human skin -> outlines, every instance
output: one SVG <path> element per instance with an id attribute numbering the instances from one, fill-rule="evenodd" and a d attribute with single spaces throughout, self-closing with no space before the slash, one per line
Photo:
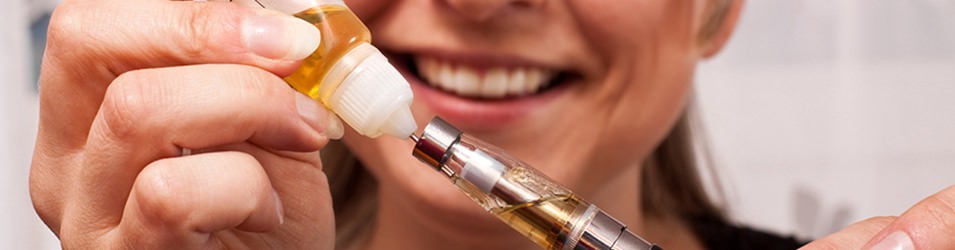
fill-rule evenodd
<path id="1" fill-rule="evenodd" d="M 38 214 L 68 248 L 212 248 L 331 248 L 334 243 L 333 219 L 327 181 L 315 151 L 339 133 L 325 111 L 288 88 L 279 78 L 293 71 L 304 54 L 288 50 L 304 39 L 300 23 L 227 3 L 202 3 L 141 0 L 119 1 L 64 1 L 51 20 L 49 43 L 41 74 L 41 120 L 30 180 L 31 195 Z M 698 41 L 706 1 L 516 0 L 379 1 L 367 0 L 347 2 L 374 32 L 375 44 L 386 51 L 411 81 L 417 97 L 413 107 L 419 126 L 437 114 L 473 135 L 500 146 L 624 221 L 650 240 L 675 250 L 701 247 L 680 221 L 643 217 L 638 203 L 640 162 L 667 132 L 689 98 L 695 63 L 716 53 L 729 35 L 741 2 L 734 1 L 728 25 L 711 40 Z M 463 197 L 449 182 L 409 157 L 410 143 L 396 138 L 367 139 L 348 131 L 344 139 L 380 183 L 379 214 L 369 236 L 371 249 L 528 248 L 532 246 Z M 437 58 L 472 67 L 535 67 L 569 72 L 574 76 L 561 87 L 519 98 L 527 102 L 476 101 L 455 97 L 428 87 L 402 60 L 416 56 Z M 901 216 L 862 222 L 811 246 L 860 248 L 901 230 L 922 248 L 952 248 L 955 244 L 949 240 L 955 219 L 955 190 L 950 188 L 930 197 Z M 194 155 L 179 156 L 180 148 L 194 148 Z M 248 28 L 250 23 L 275 31 L 270 33 Z"/>
<path id="2" fill-rule="evenodd" d="M 243 246 L 253 248 L 331 248 L 334 232 L 331 205 L 326 179 L 316 153 L 332 135 L 325 110 L 303 95 L 293 92 L 277 75 L 288 75 L 318 45 L 316 30 L 305 22 L 276 13 L 246 9 L 233 4 L 153 1 L 64 1 L 53 13 L 41 75 L 40 123 L 30 178 L 30 193 L 38 214 L 68 249 L 158 248 L 179 249 Z M 180 156 L 180 148 L 194 149 L 194 155 Z"/>
<path id="3" fill-rule="evenodd" d="M 393 55 L 392 59 L 410 80 L 416 95 L 413 111 L 420 125 L 437 115 L 467 132 L 506 150 L 632 226 L 637 233 L 672 245 L 678 242 L 696 245 L 689 231 L 677 221 L 660 221 L 652 227 L 676 229 L 677 234 L 657 235 L 646 229 L 639 202 L 640 164 L 671 127 L 683 110 L 691 91 L 692 73 L 697 62 L 719 49 L 724 39 L 700 42 L 697 35 L 704 22 L 706 1 L 396 1 L 384 7 L 374 1 L 353 1 L 349 3 L 371 29 L 377 46 Z M 470 201 L 443 177 L 409 157 L 409 143 L 400 139 L 384 138 L 372 140 L 347 132 L 344 140 L 380 181 L 379 220 L 371 246 L 375 249 L 401 242 L 417 249 L 465 242 L 487 248 L 506 249 L 528 247 L 527 242 Z M 462 97 L 428 86 L 433 84 L 401 62 L 437 58 L 457 67 L 470 67 L 478 71 L 498 67 L 514 70 L 522 67 L 567 72 L 578 76 L 558 88 L 514 98 L 483 100 Z M 434 233 L 409 232 L 403 228 L 420 228 Z M 467 226 L 463 228 L 461 218 L 467 218 Z M 731 19 L 724 33 L 734 26 Z"/>

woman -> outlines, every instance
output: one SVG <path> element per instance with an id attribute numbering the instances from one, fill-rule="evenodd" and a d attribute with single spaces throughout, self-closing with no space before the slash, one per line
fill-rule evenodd
<path id="1" fill-rule="evenodd" d="M 318 43 L 316 32 L 301 21 L 264 10 L 250 9 L 229 3 L 170 2 L 150 0 L 118 1 L 66 1 L 54 14 L 42 76 L 41 124 L 31 176 L 31 193 L 38 213 L 68 248 L 152 247 L 161 248 L 323 248 L 390 249 L 530 249 L 534 246 L 470 202 L 446 180 L 409 156 L 411 145 L 401 138 L 368 139 L 346 131 L 341 144 L 331 144 L 321 158 L 316 152 L 330 140 L 341 136 L 340 122 L 315 103 L 289 89 L 282 81 Z M 752 235 L 750 231 L 727 226 L 720 210 L 706 197 L 695 174 L 687 113 L 695 63 L 718 52 L 729 37 L 740 9 L 741 0 L 654 1 L 515 0 L 367 1 L 347 2 L 375 34 L 375 42 L 412 83 L 416 98 L 413 107 L 419 126 L 437 114 L 471 134 L 507 150 L 631 226 L 635 232 L 669 249 L 742 247 L 759 240 L 796 247 L 795 241 L 766 235 L 730 238 L 722 233 Z M 888 238 L 895 243 L 944 248 L 955 243 L 925 236 L 947 234 L 951 211 L 930 221 L 906 215 L 863 222 L 821 241 L 819 245 L 856 248 Z M 928 199 L 930 205 L 917 205 L 911 213 L 926 215 L 952 199 Z M 522 89 L 501 97 L 501 85 Z M 182 148 L 194 149 L 192 154 L 180 154 Z"/>

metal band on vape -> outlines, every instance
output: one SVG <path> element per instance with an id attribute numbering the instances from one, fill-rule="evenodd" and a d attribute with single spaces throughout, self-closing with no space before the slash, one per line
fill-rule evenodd
<path id="1" fill-rule="evenodd" d="M 503 175 L 505 170 L 505 166 L 480 150 L 475 150 L 468 153 L 472 155 L 463 167 L 460 176 L 474 185 L 483 192 L 490 194 L 493 187 L 496 185 Z"/>
<path id="2" fill-rule="evenodd" d="M 462 132 L 447 123 L 439 117 L 435 117 L 425 128 L 414 148 L 413 155 L 417 158 L 436 169 L 440 170 L 441 166 L 446 163 L 450 154 L 452 146 L 456 144 L 460 139 Z"/>
<path id="3" fill-rule="evenodd" d="M 626 226 L 602 211 L 599 211 L 587 227 L 574 249 L 644 249 L 657 250 L 662 249 L 657 246 L 650 243 L 629 231 Z"/>

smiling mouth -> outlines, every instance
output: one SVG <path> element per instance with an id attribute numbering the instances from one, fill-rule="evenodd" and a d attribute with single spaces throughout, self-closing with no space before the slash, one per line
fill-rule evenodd
<path id="1" fill-rule="evenodd" d="M 579 74 L 570 71 L 550 69 L 544 67 L 523 65 L 503 65 L 485 64 L 481 65 L 456 62 L 429 56 L 409 56 L 402 57 L 411 73 L 428 86 L 456 96 L 478 101 L 497 101 L 517 99 L 540 95 L 567 84 L 573 80 L 579 78 Z"/>

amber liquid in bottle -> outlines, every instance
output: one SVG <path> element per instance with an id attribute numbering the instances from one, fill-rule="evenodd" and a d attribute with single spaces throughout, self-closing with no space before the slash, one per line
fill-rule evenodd
<path id="1" fill-rule="evenodd" d="M 347 53 L 358 45 L 365 43 L 370 43 L 371 37 L 369 31 L 359 19 L 346 7 L 338 5 L 323 5 L 297 13 L 294 16 L 311 23 L 321 31 L 321 43 L 314 53 L 305 59 L 301 67 L 292 74 L 286 77 L 285 81 L 292 87 L 298 91 L 306 94 L 314 99 L 327 102 L 319 92 L 319 88 L 331 68 Z M 339 84 L 330 82 L 327 84 Z"/>

